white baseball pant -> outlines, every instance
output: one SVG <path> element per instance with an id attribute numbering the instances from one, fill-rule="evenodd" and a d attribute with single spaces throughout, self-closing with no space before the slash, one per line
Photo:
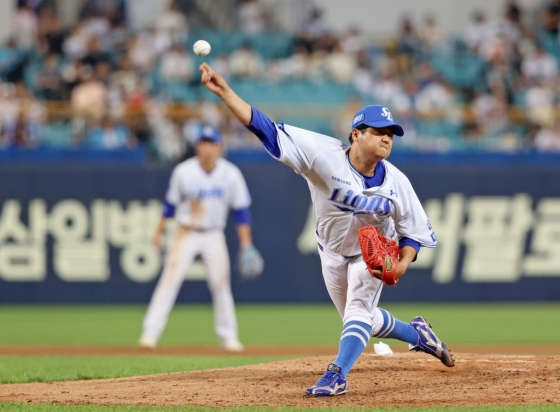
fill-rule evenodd
<path id="1" fill-rule="evenodd" d="M 179 224 L 174 242 L 168 252 L 164 268 L 150 302 L 143 326 L 143 336 L 153 340 L 157 342 L 162 334 L 184 279 L 185 272 L 192 263 L 197 255 L 201 255 L 208 277 L 208 286 L 212 296 L 215 326 L 215 332 L 222 341 L 238 341 L 238 331 L 233 297 L 230 282 L 230 262 L 224 233 L 220 230 L 214 230 L 202 232 L 192 230 Z"/>
<path id="2" fill-rule="evenodd" d="M 383 316 L 377 307 L 383 286 L 382 281 L 371 276 L 361 255 L 349 258 L 333 253 L 320 246 L 319 251 L 323 276 L 328 292 L 340 315 L 344 324 L 350 321 L 360 321 L 372 326 L 372 334 L 378 333 L 383 324 Z"/>

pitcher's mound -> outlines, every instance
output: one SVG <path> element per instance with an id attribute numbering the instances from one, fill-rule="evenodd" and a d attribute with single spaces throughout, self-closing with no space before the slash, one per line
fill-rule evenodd
<path id="1" fill-rule="evenodd" d="M 399 353 L 387 357 L 364 354 L 349 375 L 349 392 L 341 396 L 325 398 L 311 398 L 304 396 L 304 390 L 319 378 L 332 357 L 323 356 L 226 369 L 186 372 L 140 377 L 86 381 L 0 385 L 0 402 L 15 401 L 21 402 L 114 405 L 151 405 L 160 406 L 183 405 L 224 407 L 265 406 L 319 407 L 323 406 L 424 406 L 445 405 L 454 406 L 532 404 L 560 404 L 560 357 L 538 356 L 487 355 L 455 353 L 456 367 L 446 368 L 437 359 L 421 353 Z"/>

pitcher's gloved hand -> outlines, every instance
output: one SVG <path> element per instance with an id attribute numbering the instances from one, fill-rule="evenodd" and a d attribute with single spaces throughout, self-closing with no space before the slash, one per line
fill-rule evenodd
<path id="1" fill-rule="evenodd" d="M 370 274 L 373 276 L 373 271 L 382 271 L 381 279 L 384 284 L 389 285 L 395 285 L 399 281 L 395 278 L 399 257 L 399 247 L 395 241 L 388 241 L 379 231 L 376 226 L 367 226 L 359 229 L 358 232 L 359 241 L 364 261 Z"/>

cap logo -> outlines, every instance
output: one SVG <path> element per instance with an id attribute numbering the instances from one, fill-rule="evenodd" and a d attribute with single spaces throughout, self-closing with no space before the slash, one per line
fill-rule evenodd
<path id="1" fill-rule="evenodd" d="M 385 107 L 383 107 L 382 110 L 381 114 L 382 116 L 388 118 L 386 119 L 392 122 L 393 120 L 391 112 Z"/>
<path id="2" fill-rule="evenodd" d="M 362 112 L 362 114 L 355 116 L 355 118 L 353 120 L 352 124 L 354 125 L 358 122 L 362 120 L 364 118 L 364 114 Z"/>
<path id="3" fill-rule="evenodd" d="M 202 134 L 207 137 L 212 137 L 213 135 L 213 129 L 208 126 L 206 126 L 203 128 L 203 132 Z"/>

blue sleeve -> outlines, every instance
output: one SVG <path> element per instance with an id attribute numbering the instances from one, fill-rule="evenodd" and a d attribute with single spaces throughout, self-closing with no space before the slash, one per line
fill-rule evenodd
<path id="1" fill-rule="evenodd" d="M 405 246 L 408 246 L 414 248 L 416 252 L 416 256 L 414 257 L 413 261 L 415 261 L 420 250 L 420 243 L 412 239 L 405 237 L 404 237 L 399 240 L 399 247 L 402 248 Z"/>
<path id="2" fill-rule="evenodd" d="M 167 201 L 164 201 L 163 209 L 162 214 L 163 217 L 170 218 L 174 217 L 176 208 L 175 205 L 172 204 Z"/>
<path id="3" fill-rule="evenodd" d="M 252 114 L 251 123 L 246 128 L 258 137 L 265 147 L 274 157 L 279 158 L 281 154 L 280 148 L 278 142 L 277 131 L 273 122 L 264 114 L 254 107 L 252 107 Z"/>
<path id="4" fill-rule="evenodd" d="M 234 218 L 235 220 L 237 225 L 244 224 L 251 224 L 252 222 L 252 216 L 249 207 L 241 209 L 234 210 Z"/>

